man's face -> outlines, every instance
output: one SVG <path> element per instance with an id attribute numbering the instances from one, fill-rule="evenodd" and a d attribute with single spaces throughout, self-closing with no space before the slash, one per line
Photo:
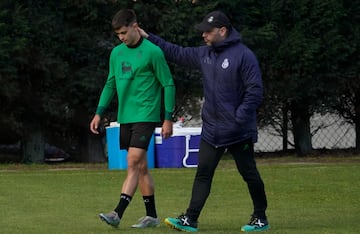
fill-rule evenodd
<path id="1" fill-rule="evenodd" d="M 135 23 L 128 26 L 124 26 L 119 29 L 114 31 L 117 36 L 121 42 L 122 42 L 129 46 L 135 45 L 138 41 L 140 36 L 136 28 L 137 28 L 137 23 Z"/>
<path id="2" fill-rule="evenodd" d="M 221 41 L 225 39 L 226 32 L 226 28 L 224 27 L 220 28 L 214 28 L 209 31 L 204 32 L 203 31 L 202 36 L 205 42 L 208 46 L 210 46 Z"/>

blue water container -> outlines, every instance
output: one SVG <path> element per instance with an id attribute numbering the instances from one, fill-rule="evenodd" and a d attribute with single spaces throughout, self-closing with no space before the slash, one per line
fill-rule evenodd
<path id="1" fill-rule="evenodd" d="M 193 167 L 197 167 L 198 161 L 198 156 L 201 132 L 201 128 L 189 128 L 186 127 L 182 128 L 173 128 L 173 135 L 167 139 L 163 139 L 160 134 L 162 128 L 155 128 L 155 166 L 158 168 L 170 168 Z"/>
<path id="2" fill-rule="evenodd" d="M 120 126 L 117 122 L 112 122 L 109 127 L 106 127 L 106 138 L 107 142 L 108 160 L 108 169 L 127 169 L 127 150 L 120 150 L 119 142 Z M 154 168 L 155 166 L 155 158 L 154 139 L 154 135 L 153 135 L 150 141 L 147 153 L 147 156 L 148 168 Z"/>

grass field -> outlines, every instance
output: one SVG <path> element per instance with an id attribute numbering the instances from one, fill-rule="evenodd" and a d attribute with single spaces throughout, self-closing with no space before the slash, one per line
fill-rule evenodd
<path id="1" fill-rule="evenodd" d="M 135 233 L 179 233 L 167 228 L 163 223 L 157 228 L 138 230 L 129 227 L 144 214 L 144 208 L 139 191 L 135 195 L 132 202 L 126 211 L 118 229 L 112 228 L 99 220 L 98 213 L 111 211 L 117 203 L 120 188 L 126 172 L 122 170 L 107 170 L 107 164 L 70 164 L 34 165 L 2 164 L 0 168 L 0 233 L 37 233 Z M 360 223 L 358 219 L 360 212 L 360 157 L 353 158 L 321 159 L 258 159 L 258 166 L 265 182 L 269 205 L 267 213 L 271 228 L 267 233 L 360 233 Z M 232 160 L 222 160 L 215 174 L 212 191 L 199 220 L 199 233 L 239 233 L 242 225 L 246 223 L 252 210 L 251 203 L 245 184 L 238 174 Z M 162 220 L 169 216 L 177 216 L 186 209 L 189 201 L 193 177 L 196 169 L 192 168 L 183 168 L 179 169 L 151 169 L 156 183 L 156 198 L 158 214 Z"/>

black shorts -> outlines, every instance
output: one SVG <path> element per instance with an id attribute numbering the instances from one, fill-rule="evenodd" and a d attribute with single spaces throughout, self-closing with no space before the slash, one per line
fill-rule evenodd
<path id="1" fill-rule="evenodd" d="M 149 143 L 154 132 L 156 125 L 156 123 L 150 122 L 141 122 L 139 123 L 120 124 L 120 138 L 119 136 L 120 149 L 124 149 L 128 150 L 129 147 L 141 148 L 142 149 L 147 150 L 149 145 Z"/>

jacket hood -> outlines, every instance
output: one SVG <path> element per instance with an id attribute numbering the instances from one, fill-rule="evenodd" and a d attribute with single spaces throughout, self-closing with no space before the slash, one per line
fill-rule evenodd
<path id="1" fill-rule="evenodd" d="M 222 51 L 231 45 L 234 44 L 241 42 L 242 38 L 241 39 L 241 34 L 233 27 L 231 27 L 229 31 L 229 34 L 227 38 L 226 39 L 211 46 L 211 49 L 217 52 L 221 52 Z"/>

